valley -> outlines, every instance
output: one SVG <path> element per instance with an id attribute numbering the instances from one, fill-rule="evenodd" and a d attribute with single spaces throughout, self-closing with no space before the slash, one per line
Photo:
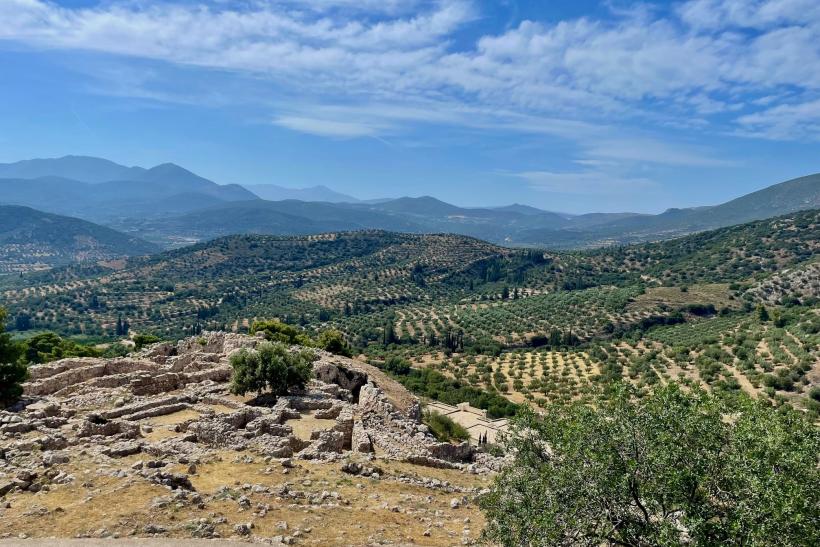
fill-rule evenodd
<path id="1" fill-rule="evenodd" d="M 378 231 L 337 232 L 314 236 L 230 236 L 148 257 L 134 257 L 120 262 L 73 265 L 1 281 L 0 293 L 13 321 L 27 326 L 19 335 L 47 330 L 88 342 L 117 340 L 116 325 L 125 320 L 131 331 L 170 340 L 211 330 L 247 332 L 255 321 L 277 319 L 315 335 L 326 329 L 338 329 L 361 357 L 377 363 L 394 354 L 476 389 L 496 392 L 516 403 L 573 400 L 595 395 L 604 383 L 623 378 L 642 389 L 679 379 L 721 390 L 736 390 L 817 410 L 809 393 L 820 375 L 816 305 L 820 290 L 816 258 L 820 249 L 820 211 L 806 211 L 661 242 L 586 251 L 541 251 L 505 248 L 464 236 L 404 234 Z M 769 319 L 758 318 L 762 307 Z"/>

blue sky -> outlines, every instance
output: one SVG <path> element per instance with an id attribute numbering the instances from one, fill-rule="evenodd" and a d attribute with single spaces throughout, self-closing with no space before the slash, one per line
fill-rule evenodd
<path id="1" fill-rule="evenodd" d="M 568 212 L 629 210 L 653 213 L 671 207 L 717 203 L 782 180 L 820 171 L 820 3 L 815 0 L 698 0 L 644 3 L 541 0 L 482 2 L 467 0 L 166 0 L 1 0 L 0 5 L 0 161 L 78 154 L 96 155 L 130 165 L 149 166 L 170 160 L 220 183 L 275 184 L 298 187 L 320 184 L 363 198 L 429 194 L 460 205 L 475 206 L 517 202 Z"/>

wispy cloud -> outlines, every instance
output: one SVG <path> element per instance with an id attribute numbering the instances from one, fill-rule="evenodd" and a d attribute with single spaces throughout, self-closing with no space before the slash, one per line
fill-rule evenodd
<path id="1" fill-rule="evenodd" d="M 3 0 L 0 4 L 0 39 L 46 49 L 81 50 L 156 61 L 176 66 L 213 69 L 269 83 L 287 97 L 299 96 L 301 105 L 279 107 L 272 123 L 297 131 L 336 138 L 390 135 L 415 124 L 444 124 L 476 129 L 549 135 L 577 142 L 581 159 L 718 167 L 730 164 L 704 150 L 659 140 L 655 134 L 618 140 L 611 130 L 632 125 L 750 135 L 767 138 L 814 140 L 819 136 L 815 103 L 820 92 L 820 4 L 815 0 L 688 0 L 671 10 L 633 9 L 614 13 L 609 19 L 578 18 L 552 23 L 524 21 L 513 27 L 464 41 L 462 33 L 481 15 L 480 3 L 463 0 L 264 0 L 238 3 L 217 1 L 139 2 L 112 0 L 87 7 L 68 7 L 44 0 Z M 143 84 L 133 91 L 159 100 L 169 92 L 152 92 Z M 233 100 L 249 100 L 236 93 Z"/>
<path id="2" fill-rule="evenodd" d="M 656 183 L 650 179 L 642 177 L 636 177 L 620 176 L 596 169 L 573 172 L 530 171 L 515 173 L 514 176 L 524 180 L 534 189 L 550 193 L 584 195 L 610 195 L 650 190 L 656 187 Z"/>
<path id="3" fill-rule="evenodd" d="M 281 116 L 274 119 L 273 124 L 300 132 L 321 136 L 344 138 L 377 136 L 383 132 L 384 128 L 363 123 L 339 121 L 317 118 L 294 116 Z"/>

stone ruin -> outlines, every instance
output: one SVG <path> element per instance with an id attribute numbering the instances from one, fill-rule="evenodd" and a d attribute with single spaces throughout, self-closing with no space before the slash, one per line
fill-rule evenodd
<path id="1" fill-rule="evenodd" d="M 400 385 L 373 366 L 317 350 L 313 378 L 302 392 L 280 397 L 272 406 L 253 406 L 229 393 L 230 356 L 243 348 L 254 348 L 262 338 L 214 331 L 173 344 L 161 343 L 125 359 L 73 358 L 31 367 L 30 381 L 24 385 L 24 398 L 15 408 L 0 412 L 0 496 L 13 489 L 35 491 L 49 482 L 74 480 L 50 468 L 69 459 L 72 449 L 90 450 L 115 459 L 141 453 L 152 458 L 175 458 L 179 461 L 197 461 L 218 450 L 248 451 L 265 458 L 292 458 L 325 461 L 345 460 L 353 453 L 435 467 L 463 469 L 475 473 L 497 470 L 502 461 L 478 450 L 467 442 L 456 444 L 438 442 L 421 422 L 420 402 Z M 153 439 L 145 420 L 186 412 L 192 417 L 174 425 L 172 434 Z M 147 467 L 139 472 L 149 479 L 174 488 L 186 488 L 187 478 Z M 294 424 L 308 416 L 323 426 L 311 431 L 308 439 L 294 433 Z"/>

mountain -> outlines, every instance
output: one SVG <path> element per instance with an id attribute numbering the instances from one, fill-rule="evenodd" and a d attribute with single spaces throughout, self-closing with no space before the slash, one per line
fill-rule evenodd
<path id="1" fill-rule="evenodd" d="M 467 210 L 458 207 L 429 196 L 417 197 L 419 198 L 404 197 L 372 205 L 370 208 L 402 214 L 423 216 L 428 217 L 443 217 L 455 215 L 463 216 Z"/>
<path id="2" fill-rule="evenodd" d="M 200 192 L 227 201 L 233 200 L 252 199 L 256 197 L 253 193 L 238 185 L 219 185 L 172 163 L 166 163 L 147 169 L 140 167 L 126 167 L 105 159 L 85 156 L 65 156 L 60 158 L 27 160 L 8 164 L 0 164 L 0 179 L 62 179 L 89 184 L 107 184 L 118 189 L 123 188 L 133 192 L 132 186 L 137 182 L 145 183 L 142 187 L 151 192 L 161 191 L 164 196 L 190 192 Z M 5 201 L 0 194 L 0 202 Z M 106 191 L 98 189 L 94 191 Z"/>
<path id="3" fill-rule="evenodd" d="M 726 225 L 737 224 L 803 210 L 812 209 L 820 207 L 820 173 L 786 181 L 743 196 L 717 206 L 696 211 L 695 218 L 703 226 Z"/>
<path id="4" fill-rule="evenodd" d="M 451 233 L 465 235 L 502 244 L 519 230 L 543 226 L 562 226 L 568 221 L 558 214 L 541 211 L 537 214 L 526 214 L 501 210 L 461 208 L 430 197 L 414 198 L 406 197 L 379 203 L 344 203 L 308 202 L 297 200 L 270 201 L 258 200 L 224 203 L 178 215 L 166 215 L 158 218 L 138 219 L 129 218 L 109 223 L 112 227 L 141 237 L 167 247 L 174 247 L 182 243 L 205 240 L 232 234 L 298 235 L 336 231 L 348 231 L 372 229 L 413 233 Z"/>
<path id="5" fill-rule="evenodd" d="M 220 185 L 172 163 L 165 163 L 143 171 L 131 180 L 108 181 L 102 185 L 114 188 L 124 188 L 133 191 L 149 191 L 153 195 L 171 196 L 175 195 L 197 193 L 213 197 L 223 201 L 235 201 L 257 199 L 256 195 L 239 185 Z"/>
<path id="6" fill-rule="evenodd" d="M 243 186 L 259 197 L 266 200 L 273 201 L 295 200 L 304 201 L 339 203 L 355 203 L 361 201 L 356 198 L 342 193 L 337 192 L 325 186 L 321 185 L 304 188 L 288 188 L 270 184 L 262 184 L 260 185 L 245 185 Z"/>
<path id="7" fill-rule="evenodd" d="M 0 203 L 28 206 L 58 214 L 80 217 L 91 221 L 103 223 L 130 217 L 149 217 L 171 214 L 179 214 L 225 202 L 258 199 L 253 193 L 238 185 L 219 185 L 174 164 L 167 163 L 148 169 L 137 167 L 125 167 L 103 159 L 76 156 L 54 159 L 31 160 L 0 166 L 0 175 L 15 175 L 15 178 L 0 178 Z"/>
<path id="8" fill-rule="evenodd" d="M 537 228 L 519 233 L 514 243 L 547 246 L 557 248 L 595 247 L 613 244 L 624 244 L 673 238 L 692 233 L 774 217 L 802 210 L 820 208 L 820 173 L 779 183 L 716 206 L 679 209 L 674 208 L 657 215 L 621 214 L 602 222 L 584 223 L 582 218 L 588 215 L 573 218 L 569 225 L 559 229 L 549 228 Z"/>
<path id="9" fill-rule="evenodd" d="M 108 223 L 114 228 L 168 247 L 234 234 L 302 235 L 326 232 L 371 229 L 417 233 L 451 233 L 465 235 L 500 244 L 516 246 L 541 246 L 558 249 L 589 248 L 670 239 L 688 234 L 820 206 L 820 174 L 782 183 L 718 206 L 668 210 L 658 215 L 630 213 L 595 213 L 572 215 L 552 212 L 521 204 L 490 208 L 465 208 L 447 203 L 430 196 L 406 197 L 375 202 L 336 203 L 295 200 L 268 201 L 262 200 L 198 202 L 188 210 L 174 212 L 167 209 L 171 203 L 192 203 L 189 199 L 168 199 L 156 208 L 146 218 L 136 218 L 135 214 Z M 128 197 L 135 211 L 151 208 L 123 190 L 117 196 Z"/>
<path id="10" fill-rule="evenodd" d="M 296 200 L 271 201 L 252 200 L 243 202 L 220 203 L 183 214 L 144 219 L 129 219 L 110 223 L 113 228 L 135 234 L 168 248 L 199 241 L 235 234 L 302 235 L 336 231 L 350 231 L 372 229 L 379 229 L 413 233 L 424 232 L 423 228 L 409 220 L 376 211 L 365 211 L 341 205 L 324 202 L 307 202 Z"/>
<path id="11" fill-rule="evenodd" d="M 99 183 L 114 180 L 130 180 L 142 174 L 145 170 L 139 167 L 126 167 L 105 159 L 85 156 L 69 156 L 58 158 L 25 160 L 13 163 L 0 164 L 0 178 L 19 179 L 35 179 L 45 177 L 60 177 L 90 183 Z"/>
<path id="12" fill-rule="evenodd" d="M 662 240 L 820 206 L 820 174 L 787 181 L 713 207 L 674 208 L 657 215 L 622 212 L 573 215 L 548 211 L 520 203 L 499 207 L 473 208 L 460 207 L 429 196 L 361 201 L 323 186 L 293 190 L 273 185 L 220 185 L 170 162 L 149 168 L 123 166 L 104 159 L 80 156 L 68 156 L 55 159 L 40 159 L 0 165 L 0 203 L 20 205 L 100 223 L 169 248 L 226 235 L 246 233 L 294 235 L 367 229 L 376 229 L 414 233 L 455 233 L 510 246 L 540 246 L 558 249 L 589 248 Z"/>
<path id="13" fill-rule="evenodd" d="M 528 215 L 539 215 L 547 213 L 549 212 L 535 207 L 521 204 L 515 203 L 514 204 L 505 206 L 490 207 L 490 209 L 497 211 L 518 213 Z M 566 218 L 570 218 L 574 215 L 560 215 Z"/>
<path id="14" fill-rule="evenodd" d="M 127 236 L 109 228 L 78 219 L 46 213 L 26 207 L 16 206 L 0 206 L 0 274 L 44 269 L 81 261 L 105 260 L 119 257 L 152 254 L 159 250 L 156 246 L 139 239 Z"/>

